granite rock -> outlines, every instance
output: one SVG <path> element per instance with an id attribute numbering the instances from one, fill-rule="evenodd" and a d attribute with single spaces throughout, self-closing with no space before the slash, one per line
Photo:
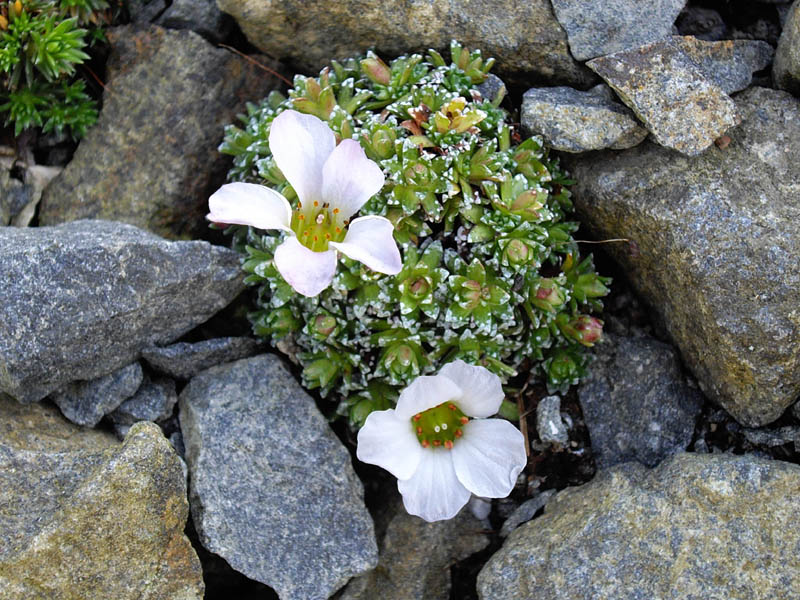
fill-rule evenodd
<path id="1" fill-rule="evenodd" d="M 115 428 L 115 431 L 123 437 L 134 423 L 141 421 L 161 422 L 167 419 L 172 415 L 174 407 L 177 402 L 177 396 L 175 382 L 168 378 L 161 378 L 152 380 L 145 375 L 144 381 L 134 395 L 126 400 L 108 415 Z"/>
<path id="2" fill-rule="evenodd" d="M 750 85 L 753 73 L 764 69 L 771 63 L 774 51 L 768 43 L 756 40 L 729 40 L 714 42 L 700 40 L 691 36 L 676 36 L 672 38 L 678 46 L 695 64 L 707 79 L 714 82 L 727 94 L 745 89 Z"/>
<path id="3" fill-rule="evenodd" d="M 778 88 L 788 91 L 796 96 L 800 96 L 800 3 L 795 1 L 786 19 L 776 50 L 772 73 L 774 85 Z"/>
<path id="4" fill-rule="evenodd" d="M 603 342 L 597 345 L 589 375 L 579 385 L 578 394 L 598 468 L 605 468 L 619 463 L 635 460 L 647 466 L 654 466 L 669 455 L 686 450 L 691 442 L 696 420 L 702 408 L 702 393 L 688 385 L 682 372 L 677 352 L 670 346 L 647 336 L 627 337 L 605 334 Z"/>
<path id="5" fill-rule="evenodd" d="M 536 420 L 537 428 L 537 433 L 541 442 L 548 444 L 553 444 L 563 446 L 568 442 L 568 433 L 567 428 L 561 417 L 560 412 L 561 401 L 560 397 L 556 395 L 542 397 L 537 405 L 537 416 Z"/>
<path id="6" fill-rule="evenodd" d="M 199 561 L 183 531 L 189 513 L 180 461 L 157 427 L 149 424 L 136 425 L 122 445 L 107 433 L 82 429 L 65 421 L 55 408 L 43 404 L 21 405 L 0 395 L 0 598 L 34 600 L 72 600 L 78 598 L 112 598 L 120 600 L 201 600 L 204 588 Z"/>
<path id="7" fill-rule="evenodd" d="M 277 81 L 237 55 L 212 45 L 194 32 L 168 30 L 155 26 L 127 26 L 108 30 L 111 47 L 103 106 L 97 122 L 82 140 L 71 162 L 43 193 L 39 214 L 40 224 L 49 225 L 85 218 L 107 219 L 133 224 L 170 238 L 197 237 L 206 231 L 207 199 L 224 181 L 229 164 L 216 150 L 223 137 L 223 126 L 235 120 L 236 114 L 244 111 L 245 103 L 265 96 Z"/>
<path id="8" fill-rule="evenodd" d="M 0 389 L 23 402 L 37 401 L 75 380 L 89 380 L 101 377 L 135 361 L 143 347 L 170 343 L 224 307 L 244 289 L 239 255 L 231 250 L 201 242 L 170 242 L 130 225 L 101 221 L 78 221 L 56 227 L 0 228 L 0 298 L 4 311 L 0 326 Z"/>
<path id="9" fill-rule="evenodd" d="M 479 48 L 488 56 L 497 58 L 496 70 L 502 76 L 513 74 L 521 81 L 584 86 L 593 79 L 592 74 L 570 56 L 565 32 L 556 20 L 549 0 L 518 2 L 511 0 L 438 0 L 431 2 L 384 2 L 377 0 L 349 0 L 345 2 L 323 3 L 289 0 L 278 2 L 263 0 L 218 0 L 219 7 L 234 17 L 250 42 L 266 54 L 291 63 L 300 71 L 315 73 L 335 60 L 346 59 L 372 49 L 385 59 L 413 52 L 426 52 L 430 47 L 446 52 L 453 38 L 470 48 Z"/>
<path id="10" fill-rule="evenodd" d="M 226 337 L 206 340 L 194 343 L 181 342 L 163 347 L 152 347 L 142 350 L 142 358 L 155 370 L 170 377 L 177 379 L 188 380 L 196 374 L 212 366 L 254 356 L 261 350 L 261 345 L 257 340 L 247 337 Z"/>
<path id="11" fill-rule="evenodd" d="M 587 485 L 565 489 L 546 505 L 544 515 L 514 531 L 478 575 L 479 598 L 497 600 L 526 598 L 587 600 L 601 598 L 632 600 L 655 598 L 721 600 L 744 598 L 758 600 L 800 597 L 800 467 L 789 463 L 759 459 L 750 456 L 678 454 L 651 471 L 635 462 L 619 465 L 601 473 Z"/>
<path id="12" fill-rule="evenodd" d="M 636 0 L 551 0 L 556 17 L 566 31 L 572 56 L 581 61 L 634 48 L 664 39 L 672 33 L 672 26 L 687 0 L 652 0 L 648 2 Z"/>
<path id="13" fill-rule="evenodd" d="M 533 519 L 536 513 L 545 506 L 550 499 L 555 495 L 556 491 L 552 489 L 548 489 L 541 492 L 521 504 L 507 517 L 502 526 L 499 535 L 504 538 L 521 525 Z"/>
<path id="14" fill-rule="evenodd" d="M 166 28 L 192 30 L 206 38 L 216 41 L 223 41 L 231 31 L 233 24 L 233 20 L 219 9 L 215 0 L 173 0 L 167 9 L 156 19 L 155 23 Z"/>
<path id="15" fill-rule="evenodd" d="M 95 427 L 105 415 L 113 411 L 121 404 L 135 394 L 140 387 L 143 377 L 142 369 L 137 361 L 106 375 L 90 381 L 76 381 L 53 393 L 51 398 L 59 408 L 64 416 L 74 423 L 84 426 Z"/>
<path id="16" fill-rule="evenodd" d="M 608 245 L 608 249 L 669 334 L 705 395 L 723 406 L 744 426 L 761 426 L 778 418 L 800 393 L 800 318 L 796 293 L 800 286 L 800 239 L 796 225 L 800 220 L 800 105 L 789 93 L 753 87 L 737 95 L 737 109 L 743 116 L 743 124 L 730 132 L 731 143 L 724 150 L 715 148 L 692 160 L 647 142 L 621 153 L 603 152 L 567 160 L 566 165 L 578 183 L 572 191 L 578 216 L 600 238 L 628 238 L 634 241 L 639 251 L 631 252 L 623 245 Z"/>
<path id="17" fill-rule="evenodd" d="M 372 600 L 379 598 L 398 600 L 448 600 L 451 596 L 451 578 L 450 567 L 455 563 L 489 546 L 489 538 L 486 534 L 488 523 L 475 518 L 469 510 L 462 510 L 454 519 L 430 523 L 407 513 L 399 500 L 394 503 L 394 515 L 389 522 L 381 543 L 378 564 L 375 569 L 352 580 L 339 600 Z"/>
<path id="18" fill-rule="evenodd" d="M 363 488 L 352 468 L 350 455 L 338 440 L 310 397 L 304 392 L 275 355 L 262 355 L 211 368 L 195 376 L 179 396 L 180 421 L 190 474 L 190 501 L 193 520 L 203 546 L 224 558 L 237 571 L 274 588 L 282 598 L 326 599 L 352 577 L 374 567 L 378 557 L 372 521 L 363 503 Z"/>
<path id="19" fill-rule="evenodd" d="M 645 125 L 659 144 L 691 156 L 700 154 L 731 127 L 739 123 L 733 100 L 715 83 L 707 79 L 698 67 L 683 51 L 675 40 L 668 39 L 628 51 L 623 51 L 591 60 L 586 64 L 605 80 Z"/>
<path id="20" fill-rule="evenodd" d="M 523 130 L 527 135 L 541 135 L 549 146 L 557 150 L 574 153 L 610 148 L 621 149 L 632 147 L 644 140 L 648 134 L 627 107 L 592 91 L 584 92 L 567 87 L 532 88 L 523 95 L 521 118 Z"/>
<path id="21" fill-rule="evenodd" d="M 679 34 L 686 36 L 693 36 L 700 40 L 711 41 L 718 41 L 726 37 L 727 28 L 723 19 L 719 12 L 713 9 L 692 5 L 684 8 L 675 23 Z"/>

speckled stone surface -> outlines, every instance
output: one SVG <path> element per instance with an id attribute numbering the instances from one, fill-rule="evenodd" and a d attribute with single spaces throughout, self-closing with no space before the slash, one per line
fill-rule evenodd
<path id="1" fill-rule="evenodd" d="M 130 225 L 101 221 L 77 221 L 57 227 L 0 228 L 0 301 L 3 306 L 3 317 L 0 321 L 0 389 L 23 402 L 37 401 L 72 381 L 96 379 L 135 361 L 142 347 L 170 343 L 223 308 L 244 289 L 239 255 L 231 250 L 199 241 L 170 242 Z"/>
<path id="2" fill-rule="evenodd" d="M 189 513 L 180 461 L 158 428 L 151 424 L 136 425 L 121 446 L 110 434 L 78 428 L 65 420 L 53 406 L 36 404 L 24 406 L 0 395 L 0 598 L 40 600 L 74 600 L 80 598 L 112 598 L 120 600 L 201 600 L 204 589 L 199 561 L 183 531 Z"/>
<path id="3" fill-rule="evenodd" d="M 267 354 L 211 368 L 195 376 L 179 396 L 180 421 L 190 474 L 190 500 L 193 520 L 204 547 L 225 559 L 236 570 L 275 589 L 282 598 L 326 599 L 350 579 L 376 566 L 378 556 L 372 520 L 363 503 L 363 487 L 353 470 L 349 452 L 342 446 L 315 405 L 276 356 Z"/>
<path id="4" fill-rule="evenodd" d="M 739 123 L 733 101 L 716 83 L 706 78 L 696 64 L 685 54 L 674 40 L 668 39 L 631 50 L 619 52 L 591 60 L 586 64 L 613 88 L 621 99 L 645 125 L 659 144 L 690 156 L 699 155 L 731 127 Z"/>
<path id="5" fill-rule="evenodd" d="M 694 373 L 703 392 L 730 412 L 742 425 L 759 426 L 775 420 L 800 394 L 800 312 L 796 293 L 800 286 L 800 237 L 797 226 L 800 218 L 800 102 L 785 92 L 753 87 L 735 97 L 744 123 L 730 132 L 731 142 L 724 150 L 715 148 L 692 160 L 648 142 L 621 153 L 606 152 L 565 162 L 577 183 L 572 193 L 579 217 L 599 238 L 629 238 L 637 245 L 634 253 L 623 243 L 606 246 L 644 300 L 649 303 L 679 349 L 685 365 Z"/>
<path id="6" fill-rule="evenodd" d="M 774 51 L 767 42 L 756 40 L 729 40 L 713 42 L 700 40 L 692 36 L 673 36 L 673 40 L 678 46 L 696 65 L 706 78 L 717 84 L 725 93 L 730 94 L 747 88 L 751 83 L 753 73 L 764 69 L 771 63 Z"/>
<path id="7" fill-rule="evenodd" d="M 651 471 L 633 462 L 604 471 L 587 485 L 565 489 L 546 505 L 544 515 L 516 529 L 478 575 L 478 596 L 484 600 L 555 599 L 587 600 L 594 599 L 634 600 L 664 598 L 675 600 L 729 600 L 733 598 L 760 600 L 800 598 L 800 467 L 789 463 L 759 459 L 750 456 L 678 454 Z"/>
<path id="8" fill-rule="evenodd" d="M 579 91 L 569 87 L 532 88 L 523 95 L 521 114 L 522 130 L 528 135 L 541 135 L 549 146 L 557 150 L 574 153 L 605 149 L 625 149 L 636 145 L 647 137 L 648 132 L 626 106 L 596 93 Z"/>
<path id="9" fill-rule="evenodd" d="M 168 378 L 158 378 L 153 380 L 146 376 L 143 383 L 134 395 L 126 400 L 115 409 L 109 416 L 112 422 L 118 425 L 130 426 L 139 421 L 147 421 L 158 422 L 169 418 L 177 401 L 176 385 L 174 381 Z"/>
<path id="10" fill-rule="evenodd" d="M 177 379 L 189 379 L 196 374 L 212 366 L 253 356 L 261 350 L 262 346 L 256 339 L 247 337 L 226 337 L 206 340 L 194 343 L 181 342 L 163 347 L 152 347 L 142 350 L 142 358 L 156 371 Z"/>
<path id="11" fill-rule="evenodd" d="M 622 337 L 605 333 L 602 342 L 596 345 L 589 374 L 579 385 L 578 394 L 598 468 L 605 468 L 619 463 L 635 460 L 652 467 L 671 454 L 686 450 L 691 442 L 697 417 L 701 410 L 703 398 L 701 393 L 688 385 L 682 372 L 677 352 L 670 346 L 648 336 Z"/>
<path id="12" fill-rule="evenodd" d="M 214 46 L 194 32 L 169 30 L 154 26 L 127 26 L 109 30 L 108 35 L 112 48 L 102 109 L 98 121 L 82 140 L 70 163 L 42 196 L 39 218 L 41 224 L 50 225 L 85 218 L 109 219 L 133 224 L 170 238 L 193 238 L 206 231 L 207 198 L 224 182 L 229 163 L 216 149 L 223 137 L 223 126 L 233 122 L 237 114 L 245 111 L 245 101 L 257 101 L 275 87 L 278 81 L 234 53 Z"/>
<path id="13" fill-rule="evenodd" d="M 561 400 L 558 395 L 552 395 L 541 398 L 536 408 L 536 423 L 537 433 L 540 441 L 546 444 L 565 445 L 568 441 L 568 431 L 566 425 L 562 419 L 560 414 Z"/>
<path id="14" fill-rule="evenodd" d="M 480 521 L 467 509 L 462 510 L 454 519 L 430 523 L 407 513 L 398 498 L 393 507 L 394 515 L 389 522 L 380 545 L 380 555 L 378 566 L 368 573 L 352 580 L 339 600 L 374 600 L 378 598 L 397 600 L 448 600 L 451 596 L 451 565 L 487 547 L 490 541 L 485 532 L 489 526 L 488 521 Z"/>
<path id="15" fill-rule="evenodd" d="M 775 86 L 800 96 L 800 3 L 795 1 L 786 18 L 776 51 L 772 74 Z"/>
<path id="16" fill-rule="evenodd" d="M 631 49 L 663 39 L 671 34 L 673 24 L 687 0 L 650 0 L 646 2 L 639 0 L 552 0 L 556 17 L 567 32 L 570 50 L 575 59 L 582 61 L 600 56 Z"/>
<path id="17" fill-rule="evenodd" d="M 138 361 L 104 376 L 90 381 L 76 381 L 53 393 L 51 398 L 59 408 L 64 416 L 74 423 L 84 426 L 93 427 L 99 423 L 102 418 L 136 393 L 143 379 L 143 373 Z"/>
<path id="18" fill-rule="evenodd" d="M 497 59 L 495 72 L 502 76 L 513 74 L 527 83 L 546 82 L 552 84 L 585 85 L 593 78 L 590 72 L 572 58 L 567 47 L 567 36 L 555 17 L 549 0 L 533 0 L 522 2 L 511 0 L 453 0 L 429 2 L 386 2 L 378 0 L 351 0 L 324 3 L 293 0 L 274 2 L 267 0 L 218 0 L 219 7 L 234 17 L 250 42 L 269 55 L 295 65 L 300 72 L 316 73 L 333 59 L 340 60 L 361 54 L 371 48 L 384 58 L 415 52 L 426 53 L 430 47 L 447 53 L 452 38 L 471 48 L 480 48 L 485 56 Z"/>

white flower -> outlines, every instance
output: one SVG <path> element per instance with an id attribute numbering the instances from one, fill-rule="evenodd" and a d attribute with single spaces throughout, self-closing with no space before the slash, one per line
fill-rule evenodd
<path id="1" fill-rule="evenodd" d="M 316 117 L 287 110 L 273 120 L 269 136 L 269 145 L 276 164 L 296 192 L 299 200 L 297 210 L 293 212 L 287 200 L 272 189 L 257 184 L 233 183 L 224 185 L 210 197 L 208 218 L 211 222 L 248 225 L 262 229 L 279 229 L 289 234 L 274 254 L 275 266 L 286 281 L 298 292 L 306 296 L 316 296 L 331 283 L 336 269 L 338 251 L 376 271 L 388 274 L 398 274 L 402 266 L 400 255 L 393 237 L 393 226 L 385 217 L 371 215 L 349 220 L 384 185 L 384 176 L 379 166 L 367 158 L 359 143 L 351 139 L 342 140 L 337 146 L 334 134 L 326 124 Z"/>
<path id="2" fill-rule="evenodd" d="M 398 478 L 398 487 L 407 511 L 428 521 L 451 519 L 469 501 L 471 494 L 488 498 L 505 497 L 510 493 L 527 461 L 523 435 L 511 422 L 499 419 L 485 419 L 497 412 L 504 397 L 500 379 L 483 367 L 468 365 L 459 359 L 445 365 L 436 376 L 419 376 L 402 392 L 395 408 L 371 413 L 358 435 L 357 455 L 360 460 L 383 467 Z"/>

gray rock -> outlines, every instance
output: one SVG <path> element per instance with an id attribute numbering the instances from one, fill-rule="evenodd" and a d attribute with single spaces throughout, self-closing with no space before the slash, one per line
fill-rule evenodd
<path id="1" fill-rule="evenodd" d="M 647 2 L 636 0 L 597 0 L 588 2 L 584 0 L 552 0 L 556 17 L 567 32 L 571 53 L 576 59 L 581 61 L 634 48 L 664 39 L 671 34 L 673 24 L 687 0 L 654 0 Z"/>
<path id="2" fill-rule="evenodd" d="M 169 5 L 169 0 L 128 0 L 126 4 L 128 8 L 129 15 L 132 23 L 150 23 L 157 19 L 159 15 L 163 13 Z"/>
<path id="3" fill-rule="evenodd" d="M 201 600 L 204 588 L 199 561 L 183 531 L 189 513 L 180 461 L 155 425 L 136 425 L 122 446 L 110 434 L 81 429 L 65 421 L 54 407 L 42 404 L 22 405 L 0 395 L 0 597 L 11 599 L 71 600 L 78 598 L 112 598 L 122 600 Z"/>
<path id="4" fill-rule="evenodd" d="M 56 403 L 64 416 L 74 423 L 84 426 L 95 427 L 105 415 L 110 413 L 126 400 L 136 393 L 143 379 L 143 373 L 138 361 L 106 375 L 90 381 L 74 381 L 51 395 L 51 399 Z"/>
<path id="5" fill-rule="evenodd" d="M 479 598 L 495 600 L 531 598 L 542 600 L 570 598 L 576 600 L 606 598 L 634 600 L 655 598 L 721 600 L 744 598 L 758 600 L 800 597 L 800 493 L 800 466 L 748 456 L 678 454 L 651 471 L 636 463 L 623 464 L 601 473 L 587 485 L 565 489 L 547 504 L 544 515 L 514 531 L 478 575 Z"/>
<path id="6" fill-rule="evenodd" d="M 233 23 L 232 19 L 218 8 L 215 0 L 173 0 L 169 7 L 156 19 L 155 23 L 166 28 L 179 29 L 188 29 L 194 31 L 207 38 L 217 41 L 222 41 L 230 33 Z"/>
<path id="7" fill-rule="evenodd" d="M 183 342 L 164 347 L 152 347 L 142 350 L 142 356 L 152 368 L 161 373 L 177 379 L 189 379 L 198 373 L 212 366 L 253 356 L 260 352 L 262 346 L 257 340 L 247 337 L 225 337 L 206 340 L 194 343 L 187 343 Z"/>
<path id="8" fill-rule="evenodd" d="M 647 142 L 622 153 L 606 153 L 566 160 L 567 166 L 578 183 L 572 191 L 578 215 L 598 238 L 630 238 L 639 250 L 631 253 L 624 245 L 608 245 L 608 251 L 614 256 L 642 298 L 648 302 L 678 348 L 706 396 L 720 404 L 745 426 L 761 426 L 778 418 L 800 393 L 800 323 L 797 316 L 797 291 L 800 287 L 800 239 L 796 225 L 800 220 L 800 103 L 784 92 L 752 87 L 735 98 L 744 123 L 730 132 L 731 141 L 725 150 L 715 148 L 691 160 Z"/>
<path id="9" fill-rule="evenodd" d="M 605 80 L 644 123 L 659 144 L 691 156 L 701 153 L 732 126 L 739 123 L 733 102 L 716 83 L 709 81 L 672 38 L 632 50 L 620 52 L 589 61 L 587 65 Z"/>
<path id="10" fill-rule="evenodd" d="M 290 62 L 300 71 L 315 72 L 328 65 L 332 59 L 346 59 L 372 49 L 385 58 L 435 48 L 446 53 L 451 40 L 455 39 L 471 48 L 480 48 L 486 55 L 497 59 L 496 71 L 502 76 L 513 74 L 522 81 L 584 86 L 594 77 L 570 56 L 565 33 L 554 16 L 549 0 L 518 2 L 514 0 L 454 0 L 447 2 L 386 2 L 378 0 L 320 3 L 301 0 L 285 0 L 281 2 L 266 2 L 262 0 L 218 0 L 219 7 L 234 17 L 250 42 L 268 55 Z"/>
<path id="11" fill-rule="evenodd" d="M 722 40 L 726 34 L 727 28 L 721 15 L 715 10 L 698 6 L 687 6 L 678 17 L 676 25 L 679 33 L 686 36 L 693 36 L 701 40 L 712 41 Z"/>
<path id="12" fill-rule="evenodd" d="M 489 73 L 485 81 L 477 86 L 477 89 L 485 100 L 499 104 L 507 94 L 507 89 L 502 79 L 491 73 Z"/>
<path id="13" fill-rule="evenodd" d="M 556 491 L 551 489 L 543 491 L 532 498 L 522 503 L 504 522 L 499 533 L 501 537 L 505 538 L 515 529 L 524 523 L 532 520 L 537 512 L 547 504 L 551 497 L 555 495 Z"/>
<path id="14" fill-rule="evenodd" d="M 326 599 L 352 577 L 374 567 L 378 559 L 372 521 L 363 503 L 363 487 L 353 471 L 350 455 L 340 443 L 313 402 L 274 355 L 263 355 L 207 369 L 192 379 L 180 396 L 180 421 L 190 473 L 190 498 L 193 520 L 204 547 L 224 558 L 234 569 L 275 589 L 282 598 Z"/>
<path id="15" fill-rule="evenodd" d="M 475 518 L 469 510 L 463 510 L 451 520 L 429 523 L 407 513 L 400 502 L 394 502 L 395 515 L 389 522 L 380 546 L 380 555 L 377 567 L 368 573 L 353 579 L 348 585 L 340 600 L 372 600 L 379 598 L 398 600 L 448 600 L 451 596 L 451 578 L 450 567 L 455 563 L 489 546 L 489 538 L 485 533 L 488 524 Z"/>
<path id="16" fill-rule="evenodd" d="M 223 137 L 223 126 L 233 121 L 238 113 L 243 112 L 245 101 L 264 97 L 277 81 L 234 53 L 215 47 L 193 32 L 168 30 L 153 26 L 142 28 L 127 26 L 109 30 L 108 35 L 112 47 L 102 110 L 98 120 L 83 139 L 70 163 L 44 192 L 39 213 L 40 224 L 48 225 L 85 218 L 95 218 L 127 222 L 170 238 L 196 237 L 206 231 L 207 198 L 223 183 L 229 163 L 216 149 Z"/>
<path id="17" fill-rule="evenodd" d="M 730 40 L 714 42 L 700 40 L 691 36 L 675 36 L 673 39 L 678 46 L 697 66 L 706 78 L 714 82 L 727 94 L 745 89 L 750 85 L 753 73 L 764 69 L 771 63 L 774 51 L 768 43 L 756 40 Z"/>
<path id="18" fill-rule="evenodd" d="M 123 426 L 127 429 L 136 422 L 143 421 L 159 422 L 167 419 L 172 415 L 173 409 L 177 401 L 177 396 L 175 383 L 172 379 L 164 378 L 153 380 L 146 376 L 144 381 L 134 395 L 125 401 L 109 414 L 110 420 L 117 426 Z"/>
<path id="19" fill-rule="evenodd" d="M 567 87 L 529 89 L 523 96 L 521 120 L 524 132 L 529 135 L 541 135 L 550 146 L 557 150 L 575 153 L 609 148 L 620 149 L 632 147 L 644 140 L 648 133 L 639 123 L 629 109 L 620 103 L 610 100 L 595 92 L 583 92 Z"/>
<path id="20" fill-rule="evenodd" d="M 3 318 L 0 322 L 0 389 L 23 402 L 37 401 L 74 380 L 88 380 L 104 376 L 136 360 L 142 347 L 170 343 L 221 309 L 244 289 L 238 253 L 203 242 L 170 242 L 129 225 L 100 221 L 79 221 L 56 227 L 0 228 L 0 300 L 3 306 Z"/>
<path id="21" fill-rule="evenodd" d="M 542 443 L 549 444 L 565 445 L 568 441 L 568 433 L 567 428 L 562 419 L 560 413 L 560 397 L 556 395 L 542 397 L 537 406 L 537 419 L 536 421 L 537 433 Z"/>
<path id="22" fill-rule="evenodd" d="M 748 441 L 755 445 L 761 446 L 772 447 L 793 443 L 796 447 L 800 446 L 800 427 L 794 426 L 785 426 L 777 429 L 742 429 L 742 433 Z"/>
<path id="23" fill-rule="evenodd" d="M 687 449 L 691 441 L 697 417 L 702 407 L 702 393 L 688 385 L 682 373 L 678 355 L 671 346 L 646 336 L 627 338 L 605 333 L 603 342 L 597 345 L 589 375 L 580 384 L 578 394 L 598 468 L 605 468 L 619 463 L 635 460 L 647 466 L 654 466 L 667 456 Z"/>
<path id="24" fill-rule="evenodd" d="M 791 408 L 791 413 L 792 415 L 796 420 L 800 421 L 800 401 L 798 401 L 793 404 Z"/>
<path id="25" fill-rule="evenodd" d="M 773 65 L 772 75 L 775 86 L 790 92 L 800 97 L 800 3 L 795 1 L 786 19 L 778 44 Z"/>

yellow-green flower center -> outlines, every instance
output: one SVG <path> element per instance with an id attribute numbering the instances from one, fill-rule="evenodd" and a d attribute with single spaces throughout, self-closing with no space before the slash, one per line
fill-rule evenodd
<path id="1" fill-rule="evenodd" d="M 323 252 L 328 250 L 329 241 L 340 242 L 344 239 L 349 221 L 341 218 L 338 208 L 331 208 L 327 202 L 321 203 L 314 201 L 311 206 L 304 207 L 299 201 L 297 210 L 293 210 L 291 227 L 301 244 L 316 252 Z"/>
<path id="2" fill-rule="evenodd" d="M 419 443 L 426 448 L 432 446 L 437 447 L 442 446 L 448 449 L 452 449 L 455 440 L 463 436 L 463 426 L 468 423 L 469 419 L 453 402 L 445 402 L 437 406 L 416 414 L 410 419 Z"/>

